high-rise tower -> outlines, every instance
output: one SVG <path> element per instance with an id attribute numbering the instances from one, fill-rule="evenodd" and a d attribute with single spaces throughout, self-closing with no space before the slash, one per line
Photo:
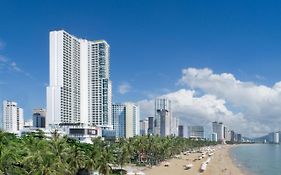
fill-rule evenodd
<path id="1" fill-rule="evenodd" d="M 225 140 L 224 135 L 224 126 L 222 122 L 214 122 L 212 123 L 213 133 L 216 133 L 217 135 L 217 141 L 223 141 Z"/>
<path id="2" fill-rule="evenodd" d="M 155 102 L 155 124 L 154 133 L 157 135 L 166 136 L 171 135 L 171 130 L 172 116 L 171 105 L 171 101 L 168 99 L 156 99 Z"/>
<path id="3" fill-rule="evenodd" d="M 111 100 L 112 96 L 110 75 L 109 66 L 109 46 L 106 41 L 102 40 L 94 41 L 89 41 L 84 39 L 80 39 L 62 30 L 50 32 L 50 83 L 47 89 L 47 116 L 46 120 L 47 126 L 62 123 L 80 123 L 88 125 L 95 125 L 103 127 L 112 127 L 111 114 L 112 103 Z"/>

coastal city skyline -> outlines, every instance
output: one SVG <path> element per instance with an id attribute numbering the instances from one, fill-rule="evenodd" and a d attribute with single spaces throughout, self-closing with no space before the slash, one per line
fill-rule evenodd
<path id="1" fill-rule="evenodd" d="M 167 98 L 173 101 L 174 115 L 191 125 L 207 125 L 211 128 L 210 123 L 214 121 L 223 122 L 231 128 L 249 136 L 261 136 L 271 132 L 279 131 L 281 94 L 280 89 L 280 74 L 278 57 L 279 53 L 278 26 L 275 22 L 278 4 L 269 14 L 264 15 L 257 12 L 261 7 L 265 8 L 270 7 L 258 2 L 249 12 L 242 8 L 238 8 L 239 3 L 234 5 L 240 10 L 234 15 L 226 10 L 231 6 L 223 3 L 219 4 L 226 9 L 215 12 L 209 5 L 205 5 L 205 16 L 201 16 L 199 12 L 204 10 L 200 4 L 193 2 L 192 7 L 198 11 L 190 9 L 191 3 L 183 2 L 171 7 L 169 3 L 158 4 L 154 2 L 149 5 L 147 1 L 127 3 L 121 2 L 107 6 L 101 2 L 96 3 L 96 7 L 102 7 L 105 12 L 113 11 L 104 16 L 100 15 L 101 10 L 98 8 L 80 15 L 76 19 L 74 14 L 66 11 L 58 12 L 59 4 L 53 6 L 49 4 L 23 3 L 19 2 L 18 4 L 6 3 L 9 8 L 1 9 L 1 13 L 5 14 L 13 21 L 22 14 L 23 20 L 18 23 L 8 23 L 0 29 L 0 78 L 0 101 L 9 100 L 17 102 L 24 110 L 26 120 L 32 118 L 32 108 L 47 108 L 45 88 L 49 85 L 48 33 L 53 30 L 63 29 L 74 35 L 91 40 L 106 39 L 111 46 L 111 77 L 113 84 L 113 103 L 134 102 L 140 106 L 141 119 L 154 115 L 154 98 Z M 78 4 L 72 2 L 68 4 L 79 9 L 88 8 L 83 4 Z M 26 5 L 31 5 L 30 13 L 20 13 Z M 254 22 L 246 25 L 248 19 L 267 21 L 267 23 Z M 177 19 L 170 24 L 165 23 L 164 17 Z M 221 20 L 221 26 L 209 25 L 217 19 Z M 47 22 L 43 25 L 37 26 L 35 21 L 39 19 Z M 167 8 L 176 13 L 168 14 L 164 13 Z M 147 9 L 146 15 L 140 12 L 141 7 Z M 16 14 L 12 14 L 6 9 L 20 11 Z M 150 17 L 148 21 L 137 20 L 141 17 L 146 18 Z M 133 16 L 124 16 L 125 12 L 131 12 Z M 231 26 L 239 26 L 239 30 L 233 30 Z M 116 24 L 117 19 L 122 19 L 120 25 Z M 234 20 L 228 21 L 233 18 L 242 20 L 238 21 Z M 17 32 L 20 27 L 24 32 Z M 27 44 L 29 47 L 19 47 Z M 91 24 L 84 22 L 91 20 Z M 56 15 L 62 17 L 56 19 Z M 261 69 L 258 65 L 264 65 Z M 111 21 L 106 23 L 102 20 Z M 152 23 L 157 20 L 158 24 Z M 172 25 L 177 26 L 175 30 Z"/>
<path id="2" fill-rule="evenodd" d="M 8 101 L 4 100 L 1 123 L 1 130 L 12 133 L 22 137 L 25 133 L 33 132 L 40 128 L 46 134 L 53 130 L 57 130 L 71 138 L 76 139 L 84 143 L 92 143 L 91 139 L 100 136 L 104 139 L 108 140 L 112 140 L 120 138 L 132 138 L 136 136 L 141 136 L 154 135 L 163 137 L 172 136 L 184 137 L 197 140 L 210 140 L 216 142 L 225 143 L 229 142 L 234 143 L 249 142 L 249 140 L 243 140 L 241 135 L 230 129 L 221 122 L 213 122 L 212 131 L 205 133 L 206 126 L 191 126 L 190 122 L 188 127 L 173 111 L 178 107 L 173 105 L 174 102 L 168 98 L 154 98 L 154 116 L 140 120 L 140 109 L 138 105 L 131 103 L 112 103 L 112 84 L 110 78 L 110 45 L 104 40 L 86 40 L 70 34 L 64 30 L 49 31 L 49 76 L 50 82 L 46 89 L 46 95 L 47 109 L 39 108 L 33 110 L 33 115 L 31 120 L 24 121 L 24 112 L 22 108 L 18 107 L 17 102 Z"/>
<path id="3" fill-rule="evenodd" d="M 281 1 L 236 0 L 232 1 L 162 0 L 39 0 L 0 0 L 0 171 L 0 175 L 54 175 L 209 175 L 281 175 L 281 58 Z"/>

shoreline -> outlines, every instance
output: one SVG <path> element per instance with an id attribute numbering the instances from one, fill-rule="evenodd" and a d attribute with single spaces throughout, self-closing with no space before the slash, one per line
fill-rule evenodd
<path id="1" fill-rule="evenodd" d="M 221 145 L 221 148 L 218 152 L 216 157 L 214 157 L 214 164 L 212 165 L 210 165 L 210 171 L 207 173 L 206 174 L 210 175 L 214 174 L 223 175 L 249 175 L 249 173 L 241 166 L 240 166 L 238 161 L 235 160 L 233 156 L 231 150 L 237 147 L 242 145 Z"/>
<path id="2" fill-rule="evenodd" d="M 240 162 L 236 159 L 232 152 L 231 152 L 233 148 L 240 146 L 251 146 L 251 144 L 244 144 L 242 145 L 233 145 L 229 150 L 229 156 L 232 160 L 233 164 L 238 168 L 239 168 L 244 175 L 256 175 L 255 173 L 251 172 L 249 172 L 246 168 L 242 166 Z"/>
<path id="3" fill-rule="evenodd" d="M 207 169 L 203 172 L 200 172 L 200 168 L 201 164 L 207 160 L 208 156 L 202 160 L 192 161 L 198 158 L 202 153 L 193 153 L 189 155 L 185 155 L 181 154 L 179 159 L 174 158 L 166 161 L 169 162 L 169 166 L 164 166 L 164 163 L 161 163 L 160 165 L 149 168 L 145 168 L 143 172 L 147 175 L 168 175 L 172 174 L 183 175 L 215 175 L 247 175 L 251 174 L 246 171 L 243 167 L 239 166 L 238 162 L 235 162 L 235 160 L 231 154 L 231 149 L 240 145 L 218 145 L 213 148 L 215 148 L 215 152 L 211 159 L 210 163 L 207 165 Z M 193 164 L 193 168 L 185 171 L 184 166 L 188 164 Z"/>

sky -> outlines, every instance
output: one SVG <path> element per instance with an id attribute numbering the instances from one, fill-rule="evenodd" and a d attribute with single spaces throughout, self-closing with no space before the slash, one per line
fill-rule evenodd
<path id="1" fill-rule="evenodd" d="M 267 1 L 245 0 L 226 1 L 170 0 L 77 0 L 25 0 L 0 0 L 0 101 L 6 99 L 15 101 L 25 110 L 25 119 L 31 118 L 33 108 L 46 107 L 46 87 L 49 81 L 49 43 L 48 39 L 50 31 L 63 29 L 77 37 L 91 40 L 104 39 L 111 45 L 110 56 L 110 63 L 111 77 L 113 84 L 113 102 L 120 102 L 132 101 L 140 105 L 143 118 L 153 115 L 153 99 L 159 97 L 166 97 L 172 99 L 174 115 L 191 125 L 207 124 L 215 120 L 219 120 L 225 123 L 230 127 L 249 136 L 261 135 L 271 131 L 280 130 L 281 115 L 281 68 L 281 2 L 271 0 Z"/>

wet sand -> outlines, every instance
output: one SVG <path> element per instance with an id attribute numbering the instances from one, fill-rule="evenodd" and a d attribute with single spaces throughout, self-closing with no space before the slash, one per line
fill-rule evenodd
<path id="1" fill-rule="evenodd" d="M 236 164 L 233 161 L 230 156 L 230 149 L 234 146 L 228 145 L 224 145 L 222 146 L 216 146 L 216 150 L 214 155 L 211 158 L 211 160 L 208 165 L 206 171 L 202 172 L 200 172 L 200 168 L 201 164 L 207 160 L 208 156 L 201 160 L 196 160 L 198 161 L 193 162 L 193 160 L 198 158 L 201 154 L 202 153 L 193 153 L 187 156 L 188 155 L 181 155 L 181 159 L 175 159 L 175 158 L 167 161 L 170 165 L 167 167 L 164 166 L 164 163 L 161 164 L 152 168 L 149 168 L 143 171 L 147 175 L 195 175 L 199 174 L 206 175 L 246 175 L 242 170 L 238 168 Z M 184 169 L 184 165 L 190 164 L 190 163 L 194 165 L 191 169 L 187 170 Z"/>

